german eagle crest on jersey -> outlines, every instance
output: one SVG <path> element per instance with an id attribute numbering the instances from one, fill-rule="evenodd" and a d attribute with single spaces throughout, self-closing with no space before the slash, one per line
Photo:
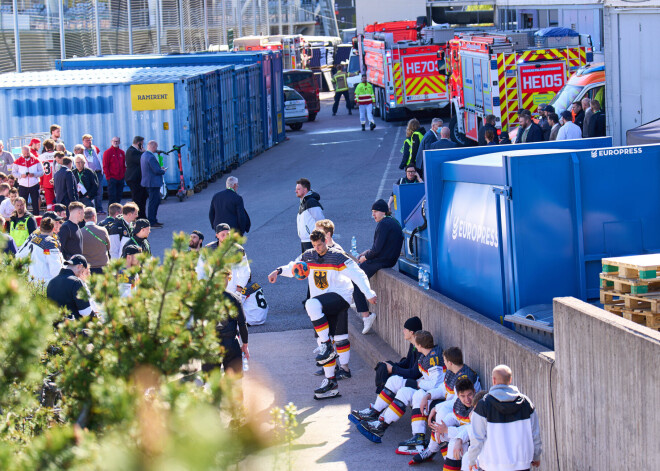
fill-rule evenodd
<path id="1" fill-rule="evenodd" d="M 327 271 L 320 271 L 316 270 L 314 273 L 314 278 L 315 286 L 319 289 L 323 290 L 328 288 Z"/>

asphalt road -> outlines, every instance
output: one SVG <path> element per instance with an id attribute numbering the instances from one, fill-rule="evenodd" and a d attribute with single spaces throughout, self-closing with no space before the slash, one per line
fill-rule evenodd
<path id="1" fill-rule="evenodd" d="M 331 117 L 331 102 L 327 95 L 316 121 L 305 123 L 302 130 L 295 132 L 287 129 L 288 140 L 254 158 L 231 173 L 239 179 L 239 192 L 243 197 L 252 222 L 252 228 L 244 245 L 251 264 L 252 279 L 263 286 L 269 309 L 268 321 L 265 325 L 251 327 L 250 331 L 255 333 L 309 328 L 309 321 L 301 302 L 306 294 L 306 283 L 281 277 L 275 285 L 268 283 L 267 276 L 273 269 L 294 259 L 301 252 L 296 230 L 296 218 L 299 201 L 294 192 L 297 178 L 305 177 L 311 181 L 313 189 L 320 194 L 325 216 L 336 224 L 335 240 L 349 251 L 352 236 L 356 235 L 359 252 L 371 245 L 376 224 L 371 217 L 371 205 L 379 197 L 388 198 L 393 184 L 403 173 L 398 167 L 401 157 L 400 150 L 405 134 L 405 122 L 387 123 L 376 117 L 377 128 L 373 131 L 361 131 L 358 113 L 348 116 L 343 101 L 337 116 Z M 227 175 L 223 175 L 221 179 L 183 202 L 171 197 L 159 208 L 159 220 L 165 224 L 165 228 L 152 230 L 150 238 L 154 254 L 161 256 L 170 245 L 172 232 L 200 230 L 205 234 L 205 242 L 211 242 L 215 236 L 207 216 L 213 194 L 223 189 Z"/>

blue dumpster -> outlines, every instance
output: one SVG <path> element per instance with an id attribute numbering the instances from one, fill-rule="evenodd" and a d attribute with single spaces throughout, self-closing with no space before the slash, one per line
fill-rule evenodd
<path id="1" fill-rule="evenodd" d="M 259 52 L 205 52 L 185 54 L 160 55 L 156 54 L 138 55 L 123 55 L 76 58 L 56 61 L 56 69 L 61 70 L 103 69 L 112 68 L 141 67 L 161 67 L 213 65 L 217 66 L 258 64 L 261 69 L 261 94 L 262 122 L 259 127 L 263 130 L 263 140 L 265 147 L 269 148 L 285 139 L 283 107 L 284 100 L 283 89 L 283 80 L 282 53 L 277 51 L 261 51 Z"/>
<path id="2" fill-rule="evenodd" d="M 0 107 L 3 111 L 3 117 L 0 121 L 0 138 L 6 140 L 14 136 L 21 136 L 29 132 L 48 130 L 51 124 L 56 123 L 62 126 L 62 139 L 68 150 L 73 150 L 74 145 L 81 142 L 82 135 L 88 133 L 93 136 L 94 144 L 104 151 L 109 147 L 112 137 L 120 137 L 123 149 L 128 147 L 136 134 L 157 141 L 161 150 L 169 150 L 174 145 L 185 145 L 181 151 L 185 186 L 190 189 L 197 187 L 208 179 L 207 168 L 210 164 L 206 159 L 207 150 L 202 142 L 194 142 L 204 137 L 203 125 L 214 127 L 219 120 L 205 120 L 199 115 L 205 109 L 197 105 L 204 102 L 200 97 L 208 93 L 208 83 L 215 81 L 220 73 L 217 66 L 172 67 L 171 68 L 107 69 L 101 74 L 95 70 L 48 71 L 0 74 Z M 180 179 L 176 152 L 165 156 L 164 164 L 168 169 L 164 179 L 169 189 L 177 189 Z M 207 135 L 216 136 L 220 131 L 212 128 Z"/>
<path id="3" fill-rule="evenodd" d="M 608 148 L 609 138 L 558 142 L 558 148 L 550 149 L 513 147 L 484 155 L 445 162 L 442 156 L 429 152 L 425 153 L 432 288 L 499 322 L 507 315 L 531 305 L 551 303 L 556 296 L 573 296 L 585 300 L 598 298 L 601 259 L 605 257 L 660 252 L 660 187 L 656 184 L 660 170 L 660 145 Z"/>

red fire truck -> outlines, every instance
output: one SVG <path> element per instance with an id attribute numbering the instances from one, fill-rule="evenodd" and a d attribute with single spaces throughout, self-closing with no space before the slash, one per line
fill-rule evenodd
<path id="1" fill-rule="evenodd" d="M 365 27 L 365 33 L 357 38 L 359 56 L 363 59 L 362 70 L 366 70 L 368 82 L 373 85 L 376 98 L 376 112 L 386 121 L 405 116 L 406 110 L 437 109 L 449 105 L 449 97 L 444 70 L 438 71 L 438 55 L 442 56 L 444 47 L 440 44 L 422 44 L 418 39 L 417 21 L 398 21 L 396 22 L 375 24 Z"/>
<path id="2" fill-rule="evenodd" d="M 518 110 L 523 108 L 535 113 L 540 103 L 549 103 L 564 85 L 571 74 L 592 60 L 592 50 L 589 44 L 560 47 L 540 48 L 520 47 L 520 43 L 513 43 L 511 34 L 503 33 L 466 32 L 456 36 L 447 46 L 446 62 L 452 109 L 452 119 L 450 125 L 452 139 L 461 144 L 467 144 L 469 140 L 477 141 L 477 133 L 485 116 L 491 114 L 496 117 L 497 127 L 508 132 L 517 126 Z"/>

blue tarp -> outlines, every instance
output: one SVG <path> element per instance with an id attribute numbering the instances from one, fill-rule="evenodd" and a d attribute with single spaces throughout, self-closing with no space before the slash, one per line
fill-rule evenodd
<path id="1" fill-rule="evenodd" d="M 579 36 L 579 33 L 569 28 L 557 27 L 550 27 L 542 29 L 535 32 L 535 36 L 542 37 L 564 37 L 568 36 L 570 37 Z"/>

